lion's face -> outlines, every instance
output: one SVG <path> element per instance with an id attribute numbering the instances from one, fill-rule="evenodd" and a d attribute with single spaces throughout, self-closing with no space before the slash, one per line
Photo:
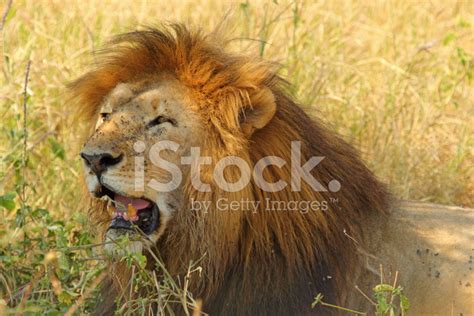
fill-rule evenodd
<path id="1" fill-rule="evenodd" d="M 107 241 L 112 241 L 125 234 L 148 238 L 139 238 L 131 244 L 132 250 L 141 251 L 143 240 L 155 242 L 164 231 L 167 223 L 172 215 L 178 211 L 183 203 L 182 181 L 171 183 L 172 175 L 169 167 L 161 168 L 160 161 L 173 164 L 177 173 L 186 173 L 180 161 L 182 156 L 188 152 L 191 146 L 199 146 L 200 131 L 197 117 L 186 103 L 191 101 L 186 97 L 184 88 L 172 80 L 155 81 L 151 84 L 147 82 L 131 84 L 120 84 L 115 87 L 102 104 L 95 129 L 85 144 L 81 153 L 84 163 L 88 190 L 97 198 L 109 197 L 108 209 L 111 215 L 111 222 L 106 234 Z M 105 246 L 108 252 L 118 250 L 115 243 L 111 242 Z M 170 189 L 157 187 L 156 183 L 171 184 Z"/>

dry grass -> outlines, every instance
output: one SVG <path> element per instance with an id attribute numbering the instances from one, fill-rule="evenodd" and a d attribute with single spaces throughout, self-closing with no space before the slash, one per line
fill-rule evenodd
<path id="1" fill-rule="evenodd" d="M 474 1 L 300 1 L 294 2 L 274 1 L 236 2 L 232 4 L 215 0 L 189 1 L 46 1 L 13 1 L 2 31 L 2 72 L 0 84 L 0 196 L 13 191 L 16 207 L 11 210 L 0 207 L 0 296 L 11 297 L 44 265 L 44 253 L 51 249 L 93 242 L 82 232 L 86 221 L 80 202 L 78 145 L 65 95 L 65 83 L 79 75 L 93 58 L 93 53 L 111 35 L 135 29 L 141 25 L 155 25 L 164 21 L 182 21 L 210 30 L 220 23 L 227 11 L 232 47 L 282 63 L 281 73 L 293 83 L 294 94 L 309 112 L 321 116 L 348 140 L 361 150 L 366 161 L 379 177 L 388 182 L 398 197 L 443 203 L 474 206 L 474 121 Z M 67 274 L 77 257 L 96 255 L 88 250 L 78 252 L 58 278 L 74 293 L 84 293 L 83 287 L 97 272 L 90 261 L 75 268 L 91 269 L 90 276 L 75 270 Z M 27 165 L 24 164 L 23 92 L 26 66 L 31 59 L 31 66 L 27 107 Z M 50 283 L 44 282 L 32 292 L 47 303 L 58 299 Z M 24 200 L 19 193 L 24 186 L 26 191 Z M 50 289 L 50 294 L 41 294 L 41 289 Z"/>

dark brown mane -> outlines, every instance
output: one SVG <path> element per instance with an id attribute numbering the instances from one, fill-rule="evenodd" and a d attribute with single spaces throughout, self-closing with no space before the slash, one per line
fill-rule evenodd
<path id="1" fill-rule="evenodd" d="M 197 110 L 204 116 L 208 136 L 204 143 L 204 153 L 216 159 L 228 155 L 237 155 L 246 160 L 251 167 L 262 157 L 272 155 L 281 157 L 289 163 L 280 168 L 272 166 L 266 169 L 266 179 L 283 179 L 290 184 L 290 141 L 301 140 L 303 164 L 312 156 L 324 156 L 324 160 L 313 170 L 314 177 L 326 187 L 331 180 L 337 180 L 342 184 L 339 192 L 316 192 L 304 182 L 299 192 L 292 192 L 289 186 L 282 191 L 271 193 L 262 191 L 253 182 L 239 194 L 224 192 L 212 183 L 212 193 L 200 193 L 188 186 L 186 192 L 187 199 L 214 201 L 223 197 L 233 200 L 244 198 L 260 201 L 326 201 L 329 207 L 327 211 L 311 211 L 304 214 L 297 211 L 269 211 L 261 207 L 258 211 L 222 212 L 213 210 L 206 214 L 196 213 L 184 210 L 173 218 L 157 246 L 171 275 L 184 275 L 189 262 L 202 258 L 203 276 L 192 283 L 190 290 L 195 297 L 203 299 L 205 306 L 203 311 L 218 315 L 248 314 L 263 315 L 287 314 L 300 309 L 302 314 L 309 311 L 312 298 L 321 291 L 330 302 L 344 302 L 343 294 L 351 286 L 352 269 L 357 262 L 356 241 L 361 239 L 360 223 L 373 213 L 385 213 L 389 208 L 389 195 L 384 187 L 366 167 L 355 150 L 317 120 L 310 119 L 286 93 L 284 81 L 277 74 L 274 65 L 256 59 L 227 53 L 213 37 L 190 31 L 179 24 L 167 29 L 152 29 L 124 34 L 116 38 L 105 50 L 101 60 L 93 69 L 72 84 L 71 88 L 83 118 L 92 123 L 102 100 L 118 83 L 135 81 L 161 73 L 171 74 L 192 91 Z M 277 111 L 270 123 L 247 139 L 241 131 L 239 117 L 246 108 L 252 105 L 250 100 L 263 89 L 270 90 L 277 104 Z M 97 208 L 96 217 L 106 216 Z"/>

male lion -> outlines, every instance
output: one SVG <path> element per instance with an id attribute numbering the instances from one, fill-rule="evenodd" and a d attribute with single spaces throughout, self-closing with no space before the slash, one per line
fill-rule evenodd
<path id="1" fill-rule="evenodd" d="M 337 314 L 339 310 L 310 305 L 316 295 L 322 292 L 325 302 L 369 312 L 374 306 L 355 287 L 370 295 L 372 287 L 380 282 L 379 265 L 387 272 L 399 271 L 398 280 L 411 302 L 411 315 L 467 315 L 473 313 L 472 290 L 472 211 L 459 208 L 448 208 L 419 204 L 395 203 L 384 186 L 366 167 L 355 150 L 316 119 L 310 119 L 287 94 L 285 81 L 277 74 L 274 66 L 259 59 L 228 53 L 214 37 L 177 25 L 167 29 L 151 29 L 119 35 L 110 45 L 96 66 L 71 85 L 80 113 L 89 126 L 87 140 L 81 153 L 85 166 L 87 188 L 92 193 L 90 214 L 103 228 L 107 251 L 114 254 L 117 247 L 113 241 L 126 233 L 142 239 L 131 244 L 131 250 L 151 255 L 150 245 L 157 249 L 169 274 L 177 278 L 185 275 L 190 262 L 199 262 L 203 274 L 189 283 L 189 290 L 204 303 L 202 311 L 214 315 L 274 315 Z M 112 313 L 121 282 L 112 282 L 104 287 L 104 300 L 99 308 L 103 314 Z M 231 155 L 234 162 L 248 164 L 249 170 L 230 165 L 221 173 L 215 171 Z M 196 161 L 182 160 L 192 156 L 194 148 L 199 148 L 202 161 L 196 168 Z M 317 202 L 315 209 L 303 210 L 300 202 Z M 235 209 L 224 211 L 218 207 L 223 201 Z M 254 209 L 245 208 L 241 201 L 253 201 Z M 127 274 L 108 276 L 121 279 L 127 284 Z M 162 142 L 173 146 L 157 149 L 154 145 Z M 222 185 L 222 181 L 239 186 L 237 190 Z M 97 198 L 105 195 L 115 202 L 110 203 Z M 156 183 L 168 185 L 170 189 L 157 189 Z"/>

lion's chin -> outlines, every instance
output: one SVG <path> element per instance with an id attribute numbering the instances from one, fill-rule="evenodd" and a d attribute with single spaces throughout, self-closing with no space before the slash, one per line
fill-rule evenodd
<path id="1" fill-rule="evenodd" d="M 128 254 L 138 253 L 142 253 L 144 246 L 143 241 L 140 235 L 130 230 L 126 229 L 109 229 L 105 236 L 105 241 L 104 250 L 107 255 L 112 258 L 120 258 Z"/>

